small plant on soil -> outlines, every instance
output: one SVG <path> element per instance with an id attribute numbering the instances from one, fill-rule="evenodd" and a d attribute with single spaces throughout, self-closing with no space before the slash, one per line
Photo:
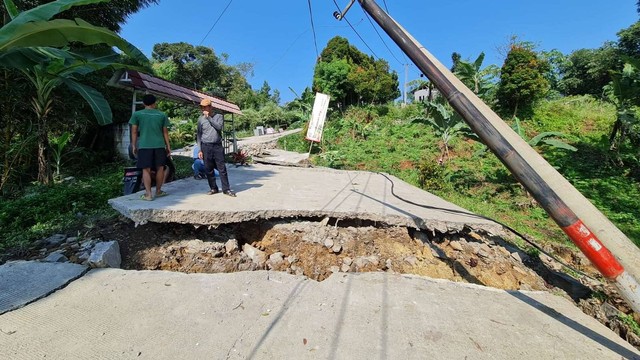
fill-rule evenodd
<path id="1" fill-rule="evenodd" d="M 232 161 L 236 166 L 236 167 L 241 166 L 247 166 L 251 162 L 251 158 L 246 151 L 240 149 L 236 152 L 230 153 Z"/>

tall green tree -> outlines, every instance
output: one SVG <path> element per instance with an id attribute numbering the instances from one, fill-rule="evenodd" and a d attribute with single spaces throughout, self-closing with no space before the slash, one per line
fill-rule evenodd
<path id="1" fill-rule="evenodd" d="M 615 44 L 611 42 L 607 42 L 598 49 L 580 49 L 573 52 L 569 55 L 567 61 L 561 70 L 561 78 L 558 83 L 558 88 L 561 93 L 565 95 L 591 95 L 598 98 L 603 98 L 603 88 L 612 81 L 611 71 L 622 67 L 622 61 L 618 50 Z"/>
<path id="2" fill-rule="evenodd" d="M 618 32 L 618 48 L 622 54 L 631 57 L 640 58 L 640 22 L 636 22 L 629 27 Z"/>
<path id="3" fill-rule="evenodd" d="M 18 189 L 24 181 L 32 181 L 37 171 L 37 158 L 36 127 L 32 105 L 29 100 L 33 97 L 34 88 L 30 81 L 26 81 L 23 73 L 18 70 L 6 68 L 0 69 L 0 111 L 0 192 L 7 193 Z M 73 144 L 82 143 L 86 148 L 82 155 L 96 154 L 93 150 L 101 146 L 111 149 L 107 136 L 103 136 L 108 129 L 100 127 L 94 119 L 93 111 L 85 100 L 67 87 L 63 85 L 52 92 L 52 98 L 55 105 L 48 114 L 47 126 L 54 135 L 59 135 L 66 131 L 74 134 Z M 54 18 L 72 20 L 80 17 L 94 26 L 105 27 L 113 31 L 118 31 L 120 26 L 129 15 L 148 5 L 155 4 L 159 0 L 113 0 L 93 3 L 88 6 L 74 6 L 61 8 Z M 128 94 L 119 89 L 109 88 L 106 84 L 113 72 L 107 69 L 80 76 L 84 85 L 88 84 L 103 94 L 110 104 L 115 119 L 127 118 L 130 111 L 130 99 Z M 15 17 L 21 11 L 51 3 L 51 0 L 15 0 L 13 5 L 0 0 L 0 26 L 7 24 L 12 20 L 11 12 Z M 83 52 L 81 43 L 75 41 L 70 48 L 75 52 Z M 111 48 L 107 45 L 91 45 L 92 50 L 100 47 Z M 107 158 L 112 157 L 106 152 L 99 152 Z"/>
<path id="4" fill-rule="evenodd" d="M 49 115 L 53 107 L 53 91 L 63 84 L 80 94 L 90 105 L 99 123 L 104 124 L 112 123 L 112 116 L 110 107 L 102 95 L 94 89 L 77 81 L 77 77 L 111 66 L 121 66 L 116 62 L 119 57 L 109 48 L 97 54 L 93 51 L 72 52 L 68 50 L 55 48 L 67 46 L 77 42 L 87 45 L 104 44 L 117 47 L 137 61 L 144 63 L 149 62 L 139 50 L 115 33 L 105 28 L 94 26 L 80 19 L 71 20 L 61 19 L 50 20 L 57 14 L 74 6 L 96 3 L 103 0 L 57 0 L 20 13 L 12 0 L 4 0 L 5 7 L 12 20 L 0 28 L 0 67 L 19 70 L 35 88 L 35 94 L 30 101 L 36 118 L 38 149 L 38 181 L 46 184 L 51 181 L 48 153 L 49 147 Z"/>
<path id="5" fill-rule="evenodd" d="M 513 116 L 529 112 L 535 101 L 539 99 L 544 98 L 549 90 L 550 86 L 546 76 L 550 69 L 549 64 L 538 56 L 536 52 L 529 48 L 516 44 L 511 46 L 510 50 L 501 69 L 501 76 L 496 95 L 498 103 L 502 111 Z"/>
<path id="6" fill-rule="evenodd" d="M 356 104 L 381 104 L 395 99 L 400 96 L 398 76 L 395 71 L 391 71 L 387 62 L 382 59 L 375 60 L 374 58 L 363 53 L 353 46 L 344 38 L 338 36 L 331 39 L 323 50 L 314 70 L 313 90 L 331 95 L 332 103 L 343 108 Z"/>
<path id="7" fill-rule="evenodd" d="M 451 56 L 452 62 L 451 72 L 455 73 L 457 71 L 458 63 L 462 60 L 462 56 L 460 53 L 454 52 L 453 52 Z"/>
<path id="8" fill-rule="evenodd" d="M 245 77 L 253 74 L 253 64 L 243 63 L 232 65 L 227 64 L 228 54 L 217 55 L 213 49 L 203 46 L 195 46 L 181 41 L 180 43 L 159 43 L 154 45 L 152 56 L 154 63 L 154 68 L 159 76 L 165 79 L 190 88 L 194 88 L 228 100 L 238 104 L 241 108 L 256 107 L 259 101 Z"/>
<path id="9" fill-rule="evenodd" d="M 313 87 L 314 91 L 324 93 L 329 95 L 331 99 L 331 103 L 336 104 L 344 109 L 352 100 L 349 99 L 355 92 L 353 88 L 353 84 L 348 81 L 348 76 L 352 68 L 347 59 L 337 59 L 329 62 L 319 62 L 316 66 L 314 72 L 314 78 Z"/>
<path id="10" fill-rule="evenodd" d="M 613 72 L 612 77 L 612 81 L 605 89 L 608 98 L 612 103 L 616 105 L 617 113 L 616 119 L 610 137 L 610 150 L 619 151 L 626 139 L 630 137 L 636 146 L 640 145 L 640 120 L 637 115 L 640 104 L 640 59 L 634 59 L 628 58 L 626 63 L 621 71 Z"/>
<path id="11" fill-rule="evenodd" d="M 57 14 L 56 18 L 70 19 L 81 18 L 94 25 L 107 28 L 118 33 L 121 29 L 121 26 L 127 19 L 132 14 L 151 5 L 159 3 L 159 0 L 110 0 L 97 3 L 92 3 L 90 7 L 72 7 L 64 10 Z M 51 0 L 17 0 L 13 2 L 18 12 L 36 7 L 51 2 Z M 2 13 L 7 14 L 8 12 L 7 7 L 4 3 L 0 3 L 0 9 Z M 8 22 L 6 18 L 2 25 Z"/>
<path id="12" fill-rule="evenodd" d="M 203 46 L 196 46 L 183 42 L 177 43 L 159 43 L 154 45 L 152 53 L 152 60 L 159 63 L 170 62 L 166 66 L 172 66 L 176 68 L 172 73 L 172 78 L 167 79 L 181 85 L 192 88 L 201 89 L 206 86 L 212 88 L 218 88 L 216 82 L 220 78 L 223 71 L 220 58 L 214 53 L 213 49 Z M 224 96 L 222 89 L 215 89 L 218 96 Z"/>
<path id="13" fill-rule="evenodd" d="M 546 75 L 547 80 L 549 81 L 550 87 L 550 91 L 555 95 L 561 94 L 560 83 L 563 78 L 563 72 L 567 67 L 570 63 L 567 55 L 556 49 L 553 49 L 549 51 L 541 51 L 539 55 L 543 59 L 549 64 L 549 70 Z"/>

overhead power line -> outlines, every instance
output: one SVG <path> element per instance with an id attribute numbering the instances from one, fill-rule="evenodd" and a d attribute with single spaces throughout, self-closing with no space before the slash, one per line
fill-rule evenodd
<path id="1" fill-rule="evenodd" d="M 270 72 L 285 56 L 288 52 L 301 37 L 305 34 L 310 31 L 310 29 L 306 29 L 298 35 L 297 36 L 278 58 L 278 60 L 271 65 L 267 71 L 268 72 Z M 348 26 L 337 25 L 335 26 L 320 26 L 317 28 L 347 28 Z M 365 19 L 361 19 L 360 22 L 361 22 Z M 355 24 L 358 25 L 359 23 Z"/>
<path id="2" fill-rule="evenodd" d="M 311 2 L 311 0 L 308 0 L 308 4 L 310 19 L 313 35 L 314 40 L 314 44 L 317 57 L 315 58 L 319 58 L 319 54 L 318 49 L 317 40 L 314 23 L 313 18 Z"/>
<path id="3" fill-rule="evenodd" d="M 383 43 L 384 45 L 392 56 L 400 65 L 404 65 L 394 54 L 386 43 L 374 24 L 373 23 L 373 22 L 367 13 L 365 13 L 366 16 L 369 21 L 369 22 L 378 36 Z"/>
<path id="4" fill-rule="evenodd" d="M 383 0 L 383 2 L 385 9 L 385 10 L 388 14 L 389 12 L 387 5 L 386 0 Z"/>
<path id="5" fill-rule="evenodd" d="M 221 18 L 225 13 L 233 1 L 234 0 L 230 0 L 222 12 L 211 27 L 204 37 L 202 39 L 199 44 L 200 45 L 201 45 L 214 28 Z"/>
<path id="6" fill-rule="evenodd" d="M 384 41 L 374 24 L 374 29 L 376 29 L 376 32 L 383 42 L 389 51 L 396 60 L 403 65 L 407 64 L 408 60 L 404 52 L 400 52 L 404 60 L 404 62 L 400 62 L 397 58 L 391 51 L 387 45 Z M 387 6 L 386 0 L 383 0 L 385 10 L 390 16 L 390 13 Z M 365 13 L 370 22 L 373 26 L 373 23 L 367 13 Z"/>
<path id="7" fill-rule="evenodd" d="M 359 38 L 365 45 L 369 50 L 374 57 L 378 59 L 380 59 L 379 58 L 372 49 L 357 31 L 355 28 L 346 17 L 341 18 L 344 19 L 352 30 L 354 31 Z M 341 10 L 339 6 L 336 1 L 337 0 L 333 0 L 334 3 L 339 13 Z"/>

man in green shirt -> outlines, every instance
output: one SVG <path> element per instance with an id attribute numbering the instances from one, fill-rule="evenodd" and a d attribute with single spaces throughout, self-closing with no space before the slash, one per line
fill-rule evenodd
<path id="1" fill-rule="evenodd" d="M 168 194 L 161 190 L 164 180 L 164 169 L 167 159 L 171 152 L 170 147 L 168 131 L 169 121 L 167 115 L 156 109 L 156 97 L 151 94 L 147 94 L 143 98 L 144 109 L 135 112 L 128 123 L 132 126 L 131 130 L 132 134 L 132 150 L 137 159 L 137 167 L 143 169 L 143 181 L 145 189 L 145 194 L 140 198 L 144 200 L 153 200 L 151 188 L 151 168 L 156 168 L 156 197 L 164 196 Z"/>

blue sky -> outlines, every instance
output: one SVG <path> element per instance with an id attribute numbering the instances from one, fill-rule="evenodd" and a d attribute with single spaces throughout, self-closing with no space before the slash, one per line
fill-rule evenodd
<path id="1" fill-rule="evenodd" d="M 386 0 L 386 6 L 393 18 L 397 21 L 446 66 L 451 66 L 451 52 L 460 52 L 464 58 L 475 59 L 482 50 L 486 55 L 484 66 L 491 64 L 502 65 L 503 58 L 498 49 L 506 44 L 512 35 L 537 44 L 539 50 L 558 49 L 564 53 L 583 48 L 597 48 L 605 42 L 617 40 L 616 33 L 637 21 L 636 0 L 542 0 L 534 1 L 500 0 L 480 1 L 474 0 L 438 1 L 416 0 Z M 131 16 L 120 34 L 150 57 L 154 43 L 167 42 L 184 42 L 211 47 L 218 55 L 225 53 L 229 55 L 228 64 L 247 62 L 254 63 L 254 76 L 248 79 L 254 89 L 259 89 L 266 80 L 273 89 L 279 89 L 283 103 L 295 97 L 289 86 L 300 94 L 304 88 L 311 85 L 316 53 L 307 0 L 250 1 L 232 0 L 226 11 L 209 34 L 205 36 L 228 4 L 230 0 L 161 0 L 159 5 L 154 5 Z M 317 43 L 317 52 L 321 52 L 331 38 L 338 35 L 346 38 L 361 51 L 386 60 L 399 75 L 401 90 L 405 79 L 405 63 L 410 62 L 378 26 L 378 35 L 357 2 L 346 16 L 364 41 L 344 21 L 338 22 L 331 14 L 337 9 L 333 0 L 311 0 Z M 420 73 L 413 64 L 408 69 L 408 81 L 417 79 Z M 335 0 L 342 9 L 347 5 L 348 0 Z M 385 1 L 377 0 L 378 5 L 385 8 Z"/>

